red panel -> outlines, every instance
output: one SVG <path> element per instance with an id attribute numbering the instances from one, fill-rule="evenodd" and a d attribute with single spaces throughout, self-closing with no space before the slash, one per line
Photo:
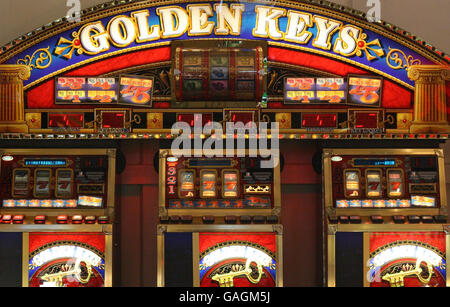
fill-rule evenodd
<path id="1" fill-rule="evenodd" d="M 337 119 L 337 115 L 335 114 L 330 114 L 318 113 L 316 114 L 303 114 L 302 119 L 302 127 L 332 127 L 332 128 L 336 127 Z"/>
<path id="2" fill-rule="evenodd" d="M 155 173 L 153 164 L 151 165 L 127 165 L 125 170 L 120 176 L 121 184 L 153 184 L 158 183 L 158 179 L 157 175 L 151 175 Z"/>
<path id="3" fill-rule="evenodd" d="M 216 233 L 200 233 L 199 242 L 199 252 L 202 253 L 207 249 L 217 244 L 222 242 L 226 242 L 235 240 L 240 241 L 245 241 L 257 243 L 259 245 L 265 247 L 274 253 L 276 252 L 275 237 L 275 233 L 222 233 L 224 234 Z"/>
<path id="4" fill-rule="evenodd" d="M 127 169 L 130 165 L 142 164 L 142 159 L 141 148 L 143 145 L 143 143 L 134 141 L 123 140 L 121 143 L 121 147 L 120 149 L 126 158 L 126 165 Z"/>
<path id="5" fill-rule="evenodd" d="M 76 114 L 49 114 L 49 127 L 82 127 L 83 123 L 84 114 L 80 113 Z"/>
<path id="6" fill-rule="evenodd" d="M 312 160 L 314 153 L 318 150 L 316 146 L 289 142 L 281 144 L 280 152 L 283 156 L 284 160 L 284 167 L 281 173 L 281 184 L 321 184 L 321 176 L 315 172 L 312 166 Z"/>
<path id="7" fill-rule="evenodd" d="M 120 235 L 121 243 L 120 247 L 121 259 L 121 286 L 141 286 L 142 262 L 142 227 L 141 229 L 142 221 L 141 213 L 142 203 L 142 191 L 141 186 L 125 186 L 121 185 L 121 191 L 120 206 L 121 210 L 120 215 L 121 220 L 120 225 Z"/>
<path id="8" fill-rule="evenodd" d="M 321 193 L 300 193 L 297 186 L 288 189 L 284 185 L 282 196 L 282 214 L 283 230 L 283 261 L 284 273 L 283 278 L 284 286 L 289 287 L 314 287 L 321 286 L 322 255 L 321 236 Z"/>
<path id="9" fill-rule="evenodd" d="M 103 234 L 93 233 L 30 233 L 29 246 L 29 253 L 30 253 L 46 244 L 56 241 L 78 241 L 89 245 L 97 249 L 104 254 L 105 250 L 105 237 Z"/>
<path id="10" fill-rule="evenodd" d="M 120 111 L 122 112 L 106 112 L 102 113 L 102 128 L 124 128 L 124 120 L 125 112 Z"/>
<path id="11" fill-rule="evenodd" d="M 254 120 L 253 116 L 254 118 L 253 112 L 234 112 L 232 111 L 230 112 L 231 116 L 231 121 L 235 123 L 240 122 L 241 122 L 244 124 L 246 124 L 253 121 Z"/>
<path id="12" fill-rule="evenodd" d="M 444 255 L 446 251 L 445 242 L 445 234 L 441 232 L 423 233 L 417 232 L 415 233 L 375 233 L 371 235 L 370 240 L 370 253 L 374 252 L 378 248 L 393 242 L 400 240 L 406 240 L 419 241 L 427 243 L 439 249 Z"/>
<path id="13" fill-rule="evenodd" d="M 357 128 L 377 128 L 378 126 L 378 112 L 369 113 L 355 112 L 356 121 L 355 126 Z"/>
<path id="14" fill-rule="evenodd" d="M 157 284 L 156 280 L 157 274 L 157 259 L 156 255 L 157 237 L 155 234 L 156 228 L 159 221 L 158 214 L 158 185 L 144 185 L 142 188 L 142 197 L 143 201 L 142 206 L 142 220 L 146 222 L 142 224 L 142 259 L 144 259 L 141 272 L 143 273 L 141 286 L 150 286 L 155 287 Z M 132 266 L 132 263 L 128 263 L 125 258 L 121 266 Z"/>

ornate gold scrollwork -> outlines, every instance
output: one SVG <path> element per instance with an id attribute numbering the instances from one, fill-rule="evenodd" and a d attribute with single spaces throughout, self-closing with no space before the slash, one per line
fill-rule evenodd
<path id="1" fill-rule="evenodd" d="M 71 59 L 76 49 L 78 54 L 83 54 L 83 50 L 80 39 L 79 38 L 79 33 L 73 31 L 72 35 L 74 39 L 72 41 L 63 37 L 59 39 L 57 47 L 55 49 L 55 54 L 56 54 L 65 58 L 69 60 Z"/>
<path id="2" fill-rule="evenodd" d="M 389 46 L 389 52 L 386 58 L 387 65 L 391 68 L 397 70 L 403 69 L 407 69 L 412 66 L 415 65 L 421 65 L 421 61 L 418 59 L 414 59 L 411 55 L 407 56 L 402 50 L 398 49 L 393 49 Z"/>
<path id="3" fill-rule="evenodd" d="M 21 65 L 25 65 L 29 67 L 31 72 L 34 68 L 39 69 L 44 69 L 48 67 L 52 62 L 52 58 L 50 53 L 49 50 L 50 46 L 46 48 L 42 48 L 37 50 L 30 56 L 31 55 L 26 55 L 24 59 L 19 59 L 16 64 Z"/>
<path id="4" fill-rule="evenodd" d="M 361 57 L 363 53 L 364 52 L 368 61 L 370 61 L 374 60 L 378 57 L 382 57 L 385 54 L 380 42 L 378 38 L 370 42 L 366 42 L 367 36 L 367 34 L 363 33 L 357 41 L 356 54 L 356 55 Z"/>

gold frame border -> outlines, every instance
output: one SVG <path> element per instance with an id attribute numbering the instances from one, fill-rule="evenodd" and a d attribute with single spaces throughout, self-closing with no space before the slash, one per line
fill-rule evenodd
<path id="1" fill-rule="evenodd" d="M 63 232 L 70 231 L 74 233 L 81 233 L 85 232 L 90 233 L 103 233 L 105 237 L 105 250 L 104 254 L 105 266 L 105 272 L 104 287 L 112 287 L 112 256 L 113 252 L 112 225 L 87 225 L 95 227 L 82 227 L 85 229 L 75 229 L 79 227 L 68 225 L 67 229 L 52 229 L 42 230 L 37 227 L 36 230 L 28 229 L 28 231 L 24 231 L 22 227 L 13 227 L 17 225 L 11 225 L 9 232 L 22 232 L 22 287 L 29 287 L 28 271 L 29 257 L 29 236 L 30 232 L 36 233 Z M 43 225 L 35 225 L 39 227 Z"/>
<path id="2" fill-rule="evenodd" d="M 324 191 L 324 207 L 326 213 L 333 211 L 338 215 L 358 215 L 362 216 L 379 215 L 387 216 L 398 215 L 409 215 L 413 214 L 432 215 L 447 215 L 447 197 L 445 175 L 444 153 L 442 149 L 389 149 L 379 148 L 375 154 L 373 149 L 323 149 Z M 359 155 L 378 156 L 401 155 L 419 156 L 422 155 L 432 155 L 436 156 L 438 160 L 439 178 L 440 208 L 376 208 L 372 209 L 366 208 L 335 208 L 333 203 L 332 190 L 332 186 L 331 157 L 334 155 Z"/>
<path id="3" fill-rule="evenodd" d="M 66 211 L 58 209 L 54 210 L 50 209 L 45 211 L 47 215 L 70 214 L 77 214 L 90 215 L 94 214 L 110 216 L 110 224 L 96 224 L 92 225 L 86 224 L 79 225 L 69 224 L 64 225 L 54 224 L 23 224 L 17 225 L 13 224 L 7 225 L 0 225 L 0 232 L 19 232 L 23 233 L 22 253 L 22 287 L 28 287 L 29 232 L 67 232 L 80 233 L 87 232 L 104 233 L 105 237 L 105 287 L 112 287 L 113 283 L 113 223 L 114 219 L 115 195 L 116 149 L 83 149 L 79 148 L 67 149 L 56 149 L 51 148 L 39 149 L 6 149 L 4 148 L 0 150 L 0 157 L 5 154 L 12 155 L 100 155 L 107 156 L 108 160 L 108 186 L 106 190 L 108 198 L 105 209 L 93 211 L 86 209 L 75 210 Z M 0 208 L 0 214 L 6 213 L 13 215 L 22 213 L 24 208 L 14 208 L 10 209 Z M 26 211 L 26 213 L 33 212 L 37 212 L 36 211 Z M 0 161 L 0 172 L 1 170 L 1 159 Z"/>
<path id="4" fill-rule="evenodd" d="M 176 215 L 183 215 L 202 216 L 206 215 L 223 216 L 230 214 L 239 215 L 247 214 L 256 215 L 269 215 L 273 214 L 281 217 L 282 204 L 281 199 L 281 189 L 280 166 L 280 162 L 273 170 L 273 196 L 274 200 L 273 204 L 273 208 L 269 209 L 170 209 L 165 207 L 166 199 L 165 179 L 166 171 L 166 158 L 168 155 L 172 155 L 172 150 L 168 149 L 160 149 L 159 154 L 159 189 L 158 198 L 159 216 Z M 245 154 L 249 155 L 249 150 L 245 149 Z M 190 155 L 194 156 L 194 151 L 192 150 Z M 237 154 L 236 148 L 233 154 Z M 211 152 L 206 151 L 206 154 Z"/>
<path id="5" fill-rule="evenodd" d="M 428 50 L 417 41 L 410 42 L 408 36 L 394 32 L 394 30 L 376 23 L 372 23 L 362 19 L 361 16 L 352 15 L 352 10 L 346 11 L 321 6 L 315 3 L 297 3 L 290 1 L 281 0 L 277 2 L 280 6 L 323 15 L 326 17 L 332 17 L 373 32 L 382 36 L 390 39 L 414 51 L 437 64 L 441 63 L 446 60 L 435 53 Z M 172 1 L 160 1 L 146 1 L 135 3 L 127 4 L 99 10 L 97 6 L 91 7 L 81 16 L 82 20 L 81 25 L 104 18 L 130 11 L 150 8 L 164 5 L 169 7 L 171 4 L 190 3 L 187 1 L 176 0 Z M 64 23 L 42 30 L 31 38 L 23 40 L 25 42 L 19 42 L 19 46 L 6 51 L 4 55 L 0 56 L 0 63 L 14 56 L 28 48 L 37 44 L 48 38 L 55 36 L 71 29 L 75 28 L 71 23 Z M 261 0 L 257 2 L 261 4 L 273 5 L 272 1 L 265 1 Z M 210 2 L 206 0 L 195 1 L 199 3 Z M 229 1 L 230 4 L 239 1 Z M 337 9 L 343 6 L 336 5 Z"/>
<path id="6" fill-rule="evenodd" d="M 359 232 L 363 233 L 363 275 L 363 286 L 369 288 L 370 284 L 367 280 L 367 274 L 368 270 L 367 265 L 369 258 L 369 237 L 372 232 L 397 232 L 416 233 L 437 232 L 441 232 L 445 233 L 446 247 L 446 259 L 449 259 L 450 255 L 450 233 L 448 229 L 450 225 L 434 224 L 436 225 L 412 224 L 387 224 L 383 225 L 367 224 L 360 225 L 344 224 L 338 224 L 334 225 L 328 225 L 328 248 L 326 253 L 324 253 L 328 258 L 327 267 L 328 269 L 325 275 L 327 279 L 326 286 L 331 287 L 336 287 L 336 278 L 335 271 L 336 267 L 335 248 L 335 234 L 338 232 Z M 450 273 L 448 269 L 446 271 L 446 286 L 450 288 Z"/>
<path id="7" fill-rule="evenodd" d="M 168 225 L 158 224 L 157 229 L 157 287 L 165 287 L 164 272 L 164 234 L 171 232 L 192 232 L 193 256 L 193 287 L 199 287 L 200 283 L 198 271 L 199 271 L 198 262 L 199 264 L 199 232 L 217 232 L 221 233 L 225 232 L 248 233 L 259 232 L 274 233 L 276 237 L 276 252 L 277 266 L 276 287 L 283 287 L 283 254 L 282 250 L 283 246 L 283 226 L 278 224 L 276 225 L 198 225 Z"/>

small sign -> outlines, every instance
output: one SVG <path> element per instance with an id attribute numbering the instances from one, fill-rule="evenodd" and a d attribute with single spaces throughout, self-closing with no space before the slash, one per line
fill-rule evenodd
<path id="1" fill-rule="evenodd" d="M 79 77 L 57 77 L 55 83 L 56 83 L 55 90 L 56 104 L 112 104 L 117 103 L 117 82 L 115 78 L 101 78 Z"/>
<path id="2" fill-rule="evenodd" d="M 348 81 L 348 87 L 347 104 L 354 105 L 366 107 L 379 107 L 381 102 L 382 94 L 382 86 L 383 80 L 381 77 L 369 76 L 360 76 L 350 75 Z"/>
<path id="3" fill-rule="evenodd" d="M 119 103 L 128 105 L 139 106 L 152 107 L 152 100 L 154 84 L 154 77 L 134 76 L 121 76 L 119 79 Z"/>

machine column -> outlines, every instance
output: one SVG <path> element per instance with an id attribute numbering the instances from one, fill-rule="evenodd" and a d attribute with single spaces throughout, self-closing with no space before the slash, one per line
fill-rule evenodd
<path id="1" fill-rule="evenodd" d="M 431 65 L 414 65 L 409 68 L 408 73 L 408 77 L 415 82 L 414 118 L 410 128 L 410 133 L 426 133 L 430 132 L 439 133 L 446 133 L 450 132 L 450 126 L 447 118 L 446 95 L 446 81 L 450 80 L 450 68 L 447 66 Z"/>
<path id="2" fill-rule="evenodd" d="M 28 133 L 28 127 L 25 121 L 24 102 L 23 85 L 23 81 L 28 79 L 30 76 L 30 70 L 28 66 L 22 65 L 0 65 L 0 133 L 8 132 L 21 133 Z"/>

